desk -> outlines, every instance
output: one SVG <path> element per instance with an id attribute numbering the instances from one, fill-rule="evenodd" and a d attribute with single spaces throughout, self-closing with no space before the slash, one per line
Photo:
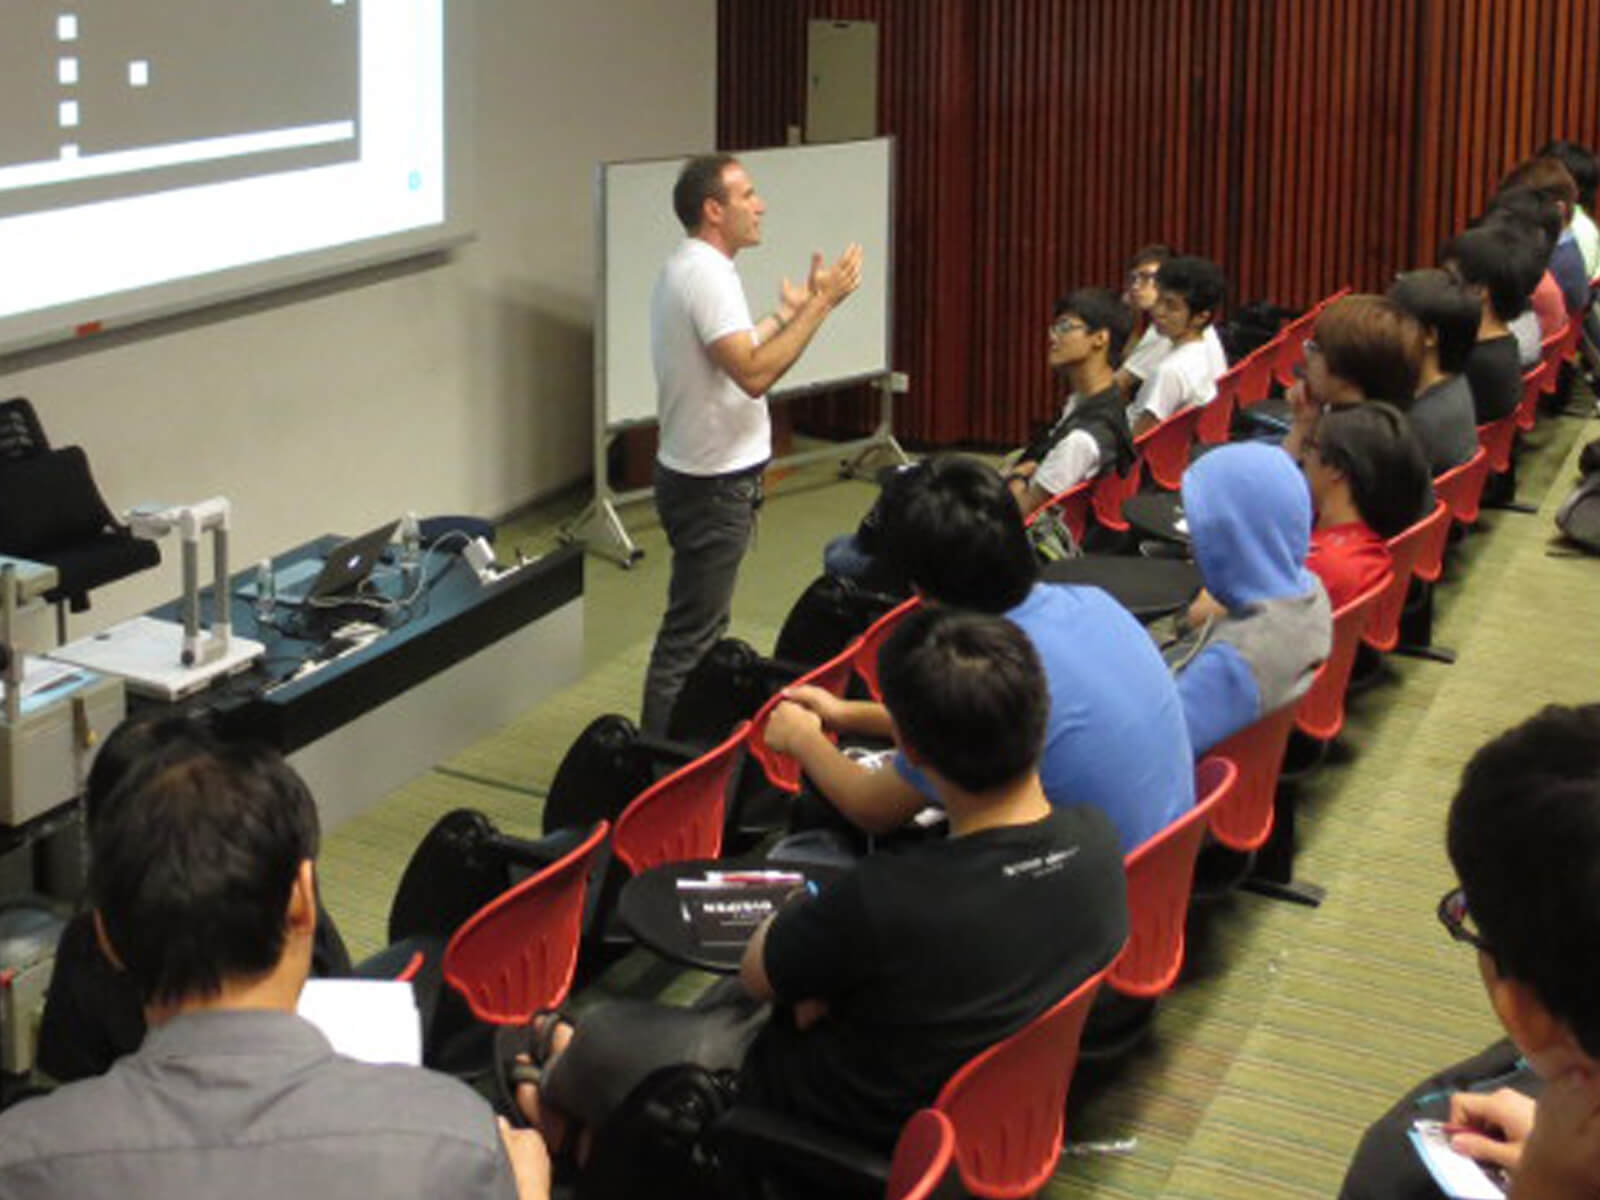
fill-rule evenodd
<path id="1" fill-rule="evenodd" d="M 844 867 L 757 860 L 726 860 L 698 859 L 665 864 L 631 878 L 623 888 L 618 901 L 617 917 L 640 943 L 670 961 L 707 971 L 728 974 L 738 971 L 744 949 L 743 945 L 701 945 L 695 938 L 680 903 L 678 880 L 703 877 L 707 871 L 778 870 L 802 875 L 808 883 L 823 885 L 850 868 Z"/>
<path id="2" fill-rule="evenodd" d="M 1051 562 L 1040 569 L 1040 577 L 1044 582 L 1096 586 L 1105 590 L 1140 621 L 1148 623 L 1188 605 L 1202 587 L 1199 572 L 1193 563 L 1181 559 L 1104 555 L 1088 555 Z"/>
<path id="3" fill-rule="evenodd" d="M 212 722 L 224 736 L 260 738 L 284 752 L 313 789 L 325 831 L 508 721 L 582 674 L 583 554 L 578 547 L 563 547 L 492 584 L 484 585 L 458 555 L 444 551 L 424 556 L 428 587 L 408 612 L 391 618 L 392 627 L 363 647 L 318 665 L 310 673 L 289 679 L 337 627 L 354 616 L 376 621 L 375 609 L 308 610 L 301 628 L 299 611 L 279 605 L 270 629 L 259 627 L 251 603 L 237 598 L 238 589 L 254 577 L 254 568 L 232 576 L 234 629 L 267 644 L 266 657 L 247 671 L 175 706 Z M 340 540 L 330 535 L 275 558 L 278 567 L 324 552 Z M 381 567 L 373 578 L 378 593 L 398 596 L 401 581 L 394 567 Z M 208 620 L 212 599 L 209 588 L 201 594 L 202 615 Z M 151 615 L 174 620 L 176 600 Z"/>
<path id="4" fill-rule="evenodd" d="M 1187 546 L 1190 540 L 1187 524 L 1178 525 L 1183 516 L 1181 494 L 1176 492 L 1153 492 L 1135 495 L 1124 502 L 1123 515 L 1135 531 L 1142 535 Z"/>

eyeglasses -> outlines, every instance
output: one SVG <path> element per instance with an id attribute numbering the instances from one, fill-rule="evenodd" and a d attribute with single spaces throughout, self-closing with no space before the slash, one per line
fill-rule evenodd
<path id="1" fill-rule="evenodd" d="M 1303 349 L 1306 354 L 1321 354 L 1321 348 L 1314 339 L 1308 338 L 1303 343 Z"/>
<path id="2" fill-rule="evenodd" d="M 1463 888 L 1458 885 L 1445 893 L 1440 899 L 1437 909 L 1437 918 L 1454 940 L 1466 943 L 1485 953 L 1493 953 L 1481 934 L 1469 926 L 1471 918 Z"/>
<path id="3" fill-rule="evenodd" d="M 1083 321 L 1068 317 L 1064 317 L 1055 321 L 1050 327 L 1050 334 L 1063 336 L 1076 331 L 1086 331 L 1089 327 Z"/>
<path id="4" fill-rule="evenodd" d="M 1135 270 L 1130 272 L 1127 278 L 1127 282 L 1131 286 L 1154 283 L 1158 274 L 1158 270 L 1150 269 L 1148 270 Z"/>

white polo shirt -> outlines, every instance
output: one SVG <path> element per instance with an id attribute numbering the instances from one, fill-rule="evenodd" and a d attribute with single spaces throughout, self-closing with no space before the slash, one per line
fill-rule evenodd
<path id="1" fill-rule="evenodd" d="M 663 266 L 651 296 L 651 351 L 657 384 L 660 431 L 658 460 L 672 471 L 701 476 L 722 474 L 756 466 L 771 456 L 770 420 L 765 398 L 750 398 L 714 361 L 706 347 L 731 334 L 753 330 L 754 324 L 733 260 L 700 238 L 686 237 Z"/>

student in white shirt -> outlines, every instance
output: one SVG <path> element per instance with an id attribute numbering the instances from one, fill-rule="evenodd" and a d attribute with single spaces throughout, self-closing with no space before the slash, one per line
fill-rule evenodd
<path id="1" fill-rule="evenodd" d="M 1208 403 L 1216 395 L 1216 378 L 1227 368 L 1224 358 L 1208 349 L 1205 338 L 1225 296 L 1226 281 L 1221 269 L 1207 259 L 1179 255 L 1164 262 L 1157 274 L 1157 299 L 1151 311 L 1155 330 L 1173 346 L 1142 385 L 1126 413 L 1135 438 L 1186 407 Z"/>

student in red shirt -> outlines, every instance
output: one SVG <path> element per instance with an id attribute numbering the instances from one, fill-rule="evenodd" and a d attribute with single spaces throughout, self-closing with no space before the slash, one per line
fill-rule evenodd
<path id="1" fill-rule="evenodd" d="M 1330 409 L 1323 414 L 1311 436 L 1304 443 L 1302 464 L 1311 489 L 1316 518 L 1306 565 L 1321 578 L 1335 611 L 1377 582 L 1392 565 L 1385 542 L 1415 522 L 1428 493 L 1428 468 L 1423 452 L 1404 415 L 1387 403 L 1373 401 L 1352 407 Z"/>

